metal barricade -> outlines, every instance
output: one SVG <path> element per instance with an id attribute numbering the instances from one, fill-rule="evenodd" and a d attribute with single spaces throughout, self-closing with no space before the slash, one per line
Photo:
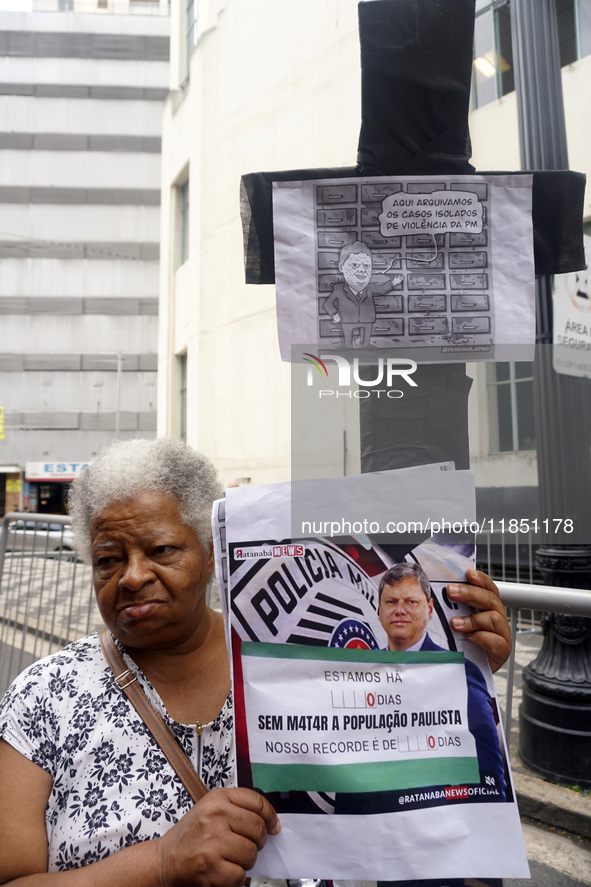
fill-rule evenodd
<path id="1" fill-rule="evenodd" d="M 102 626 L 102 621 L 95 603 L 90 566 L 83 563 L 75 550 L 68 517 L 64 515 L 15 513 L 5 514 L 0 529 L 0 696 L 19 672 L 32 662 Z"/>
<path id="2" fill-rule="evenodd" d="M 477 568 L 484 571 L 496 581 L 533 585 L 543 585 L 543 578 L 535 564 L 535 552 L 539 544 L 531 534 L 498 534 L 482 533 L 477 536 Z M 540 631 L 539 612 L 524 608 L 518 611 L 517 622 L 517 633 L 536 631 Z"/>
<path id="3" fill-rule="evenodd" d="M 591 590 L 586 590 L 558 587 L 543 586 L 526 583 L 517 583 L 496 581 L 502 601 L 509 613 L 512 637 L 512 650 L 508 663 L 505 711 L 505 731 L 508 751 L 511 737 L 511 728 L 512 706 L 515 677 L 515 656 L 516 648 L 515 641 L 518 630 L 520 614 L 524 610 L 565 614 L 576 616 L 591 617 Z"/>
<path id="4" fill-rule="evenodd" d="M 29 664 L 103 625 L 93 594 L 91 567 L 83 563 L 74 549 L 67 516 L 42 514 L 10 513 L 3 518 L 0 530 L 0 696 L 13 678 Z M 504 604 L 509 612 L 513 642 L 511 655 L 508 662 L 505 713 L 505 732 L 509 744 L 515 672 L 515 639 L 518 632 L 532 630 L 534 612 L 554 612 L 591 617 L 591 591 L 496 580 Z M 524 614 L 531 613 L 530 629 L 524 625 Z M 528 572 L 533 559 L 529 559 Z M 482 568 L 490 565 L 478 564 Z"/>

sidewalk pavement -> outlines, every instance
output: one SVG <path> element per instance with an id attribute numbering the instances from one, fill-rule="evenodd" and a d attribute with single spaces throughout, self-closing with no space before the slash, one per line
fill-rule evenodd
<path id="1" fill-rule="evenodd" d="M 512 706 L 512 720 L 510 742 L 511 767 L 520 815 L 558 830 L 563 830 L 591 841 L 591 792 L 583 794 L 566 787 L 550 783 L 534 773 L 523 764 L 518 756 L 519 734 L 519 707 L 522 696 L 522 668 L 534 659 L 543 643 L 541 634 L 526 633 L 517 635 L 516 651 L 515 679 Z M 495 676 L 498 700 L 504 715 L 507 667 L 506 664 Z"/>

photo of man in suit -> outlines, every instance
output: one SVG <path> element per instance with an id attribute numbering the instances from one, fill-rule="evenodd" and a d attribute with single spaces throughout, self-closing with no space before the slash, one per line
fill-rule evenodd
<path id="1" fill-rule="evenodd" d="M 388 649 L 402 651 L 446 651 L 431 639 L 427 630 L 434 606 L 429 580 L 419 564 L 401 562 L 388 570 L 380 580 L 378 617 L 388 637 Z M 481 780 L 495 785 L 497 796 L 488 796 L 487 800 L 505 801 L 505 785 L 504 764 L 494 718 L 492 700 L 487 688 L 484 676 L 478 667 L 466 657 L 465 664 L 468 693 L 468 726 L 475 739 Z M 460 887 L 465 884 L 464 879 L 427 880 L 414 881 L 378 882 L 378 887 Z M 362 802 L 364 809 L 355 812 L 384 812 L 395 807 L 390 799 L 393 793 L 379 792 L 373 796 L 369 795 L 357 796 L 368 800 Z M 470 882 L 487 887 L 501 887 L 503 881 L 486 879 Z M 354 812 L 355 797 L 350 795 L 351 809 L 347 812 Z"/>
<path id="2" fill-rule="evenodd" d="M 428 578 L 418 564 L 402 562 L 390 568 L 382 577 L 378 588 L 379 600 L 378 618 L 388 637 L 388 649 L 398 651 L 448 651 L 431 640 L 427 628 L 433 614 L 434 604 Z M 504 801 L 506 797 L 505 768 L 496 726 L 492 699 L 483 674 L 476 664 L 465 658 L 467 693 L 468 727 L 475 739 L 481 783 L 487 786 L 486 801 Z M 384 813 L 398 808 L 395 793 L 384 791 L 371 794 L 338 794 L 336 801 L 336 813 Z"/>
<path id="3" fill-rule="evenodd" d="M 432 617 L 434 605 L 428 578 L 419 565 L 403 562 L 389 569 L 382 577 L 379 588 L 379 604 L 378 617 L 388 637 L 389 650 L 420 651 L 443 651 L 444 648 L 434 643 L 427 630 L 428 624 Z M 482 671 L 467 658 L 465 664 L 468 693 L 468 721 L 470 732 L 475 736 L 480 773 L 493 778 L 500 795 L 499 800 L 505 799 L 504 765 L 494 717 L 492 700 Z"/>

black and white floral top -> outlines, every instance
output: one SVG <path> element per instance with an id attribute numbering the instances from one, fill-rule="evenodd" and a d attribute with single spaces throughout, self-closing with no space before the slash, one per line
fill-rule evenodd
<path id="1" fill-rule="evenodd" d="M 138 714 L 116 685 L 95 633 L 32 665 L 15 680 L 0 703 L 0 737 L 29 759 L 47 771 L 54 780 L 46 811 L 48 843 L 48 871 L 62 871 L 93 863 L 124 847 L 162 835 L 177 822 L 193 803 Z M 169 717 L 158 694 L 120 645 L 119 650 L 149 698 L 177 736 L 183 748 L 209 788 L 232 786 L 234 779 L 233 718 L 230 695 L 217 719 L 204 726 L 200 737 L 196 726 L 178 724 Z"/>

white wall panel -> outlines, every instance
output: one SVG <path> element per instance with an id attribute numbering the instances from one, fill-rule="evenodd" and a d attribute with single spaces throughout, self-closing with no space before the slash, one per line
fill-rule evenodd
<path id="1" fill-rule="evenodd" d="M 159 239 L 159 208 L 142 206 L 119 206 L 40 204 L 32 205 L 4 204 L 1 209 L 0 226 L 0 240 L 20 239 L 70 243 L 91 242 L 114 242 L 157 243 Z"/>
<path id="2" fill-rule="evenodd" d="M 116 152 L 19 150 L 3 150 L 0 166 L 0 185 L 13 186 L 49 186 L 104 188 L 160 188 L 160 155 L 150 153 L 141 154 Z"/>
<path id="3" fill-rule="evenodd" d="M 114 431 L 94 431 L 24 430 L 16 429 L 12 431 L 7 429 L 7 437 L 4 443 L 8 460 L 24 467 L 27 461 L 88 461 L 102 449 L 115 440 Z M 154 432 L 145 432 L 137 431 L 129 432 L 121 431 L 118 439 L 147 438 L 154 438 Z"/>
<path id="4" fill-rule="evenodd" d="M 3 259 L 0 263 L 0 291 L 1 295 L 28 296 L 113 296 L 141 296 L 151 297 L 158 296 L 158 279 L 159 271 L 157 262 L 137 260 L 131 261 L 115 260 L 109 261 L 49 259 L 31 259 Z"/>
<path id="5" fill-rule="evenodd" d="M 34 97 L 25 96 L 0 96 L 0 117 L 5 131 L 42 133 L 116 134 L 123 135 L 160 135 L 161 127 L 162 103 L 155 101 L 112 100 Z"/>
<path id="6" fill-rule="evenodd" d="M 6 11 L 2 11 L 2 27 L 8 30 L 20 30 L 77 33 L 136 34 L 155 36 L 163 36 L 169 32 L 169 20 L 166 16 L 112 15 L 95 14 L 93 9 L 93 14 L 85 14 L 69 12 L 55 13 Z"/>
<path id="7" fill-rule="evenodd" d="M 65 354 L 102 353 L 155 353 L 157 346 L 157 316 L 137 316 L 74 315 L 67 318 L 49 315 L 32 315 L 20 316 L 4 315 L 0 324 L 0 353 L 12 354 L 49 353 Z"/>
<path id="8" fill-rule="evenodd" d="M 50 84 L 66 83 L 70 85 L 87 85 L 132 86 L 146 88 L 168 88 L 168 63 L 163 61 L 132 61 L 112 59 L 96 59 L 22 58 L 12 57 L 0 57 L 0 82 L 5 83 Z"/>
<path id="9" fill-rule="evenodd" d="M 7 411 L 52 410 L 62 411 L 93 410 L 114 411 L 117 407 L 117 372 L 2 372 L 0 376 L 0 389 L 4 406 Z M 120 409 L 128 411 L 148 411 L 156 408 L 156 372 L 125 372 L 121 374 L 120 399 Z"/>

